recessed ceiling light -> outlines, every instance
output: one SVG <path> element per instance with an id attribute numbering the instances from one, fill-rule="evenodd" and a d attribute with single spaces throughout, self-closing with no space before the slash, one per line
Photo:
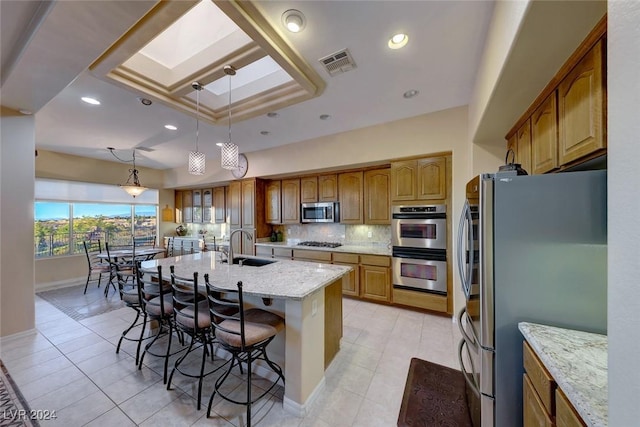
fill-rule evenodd
<path id="1" fill-rule="evenodd" d="M 267 115 L 267 117 L 273 118 L 278 117 L 278 113 L 276 112 L 268 112 Z"/>
<path id="2" fill-rule="evenodd" d="M 331 118 L 331 116 L 327 114 L 323 114 L 318 117 L 322 120 L 327 120 Z"/>
<path id="3" fill-rule="evenodd" d="M 171 130 L 177 130 L 177 127 L 173 125 L 169 124 L 168 124 L 164 126 L 166 129 Z"/>
<path id="4" fill-rule="evenodd" d="M 416 90 L 407 90 L 403 95 L 403 97 L 407 99 L 412 98 L 418 95 L 420 91 Z"/>
<path id="5" fill-rule="evenodd" d="M 396 34 L 390 39 L 388 43 L 388 47 L 392 49 L 399 49 L 403 47 L 407 44 L 408 40 L 408 36 L 407 35 L 402 33 L 397 33 L 399 34 Z"/>
<path id="6" fill-rule="evenodd" d="M 93 105 L 99 105 L 101 104 L 100 101 L 99 101 L 94 98 L 88 97 L 83 97 L 80 99 L 86 103 Z"/>
<path id="7" fill-rule="evenodd" d="M 216 146 L 220 147 L 224 144 L 221 142 L 219 142 L 215 144 Z"/>
<path id="8" fill-rule="evenodd" d="M 148 106 L 152 104 L 152 101 L 146 98 L 140 97 L 137 98 L 143 105 Z"/>
<path id="9" fill-rule="evenodd" d="M 19 112 L 24 115 L 31 115 L 33 114 L 32 111 L 25 109 L 20 109 Z"/>
<path id="10" fill-rule="evenodd" d="M 282 17 L 282 21 L 284 25 L 290 32 L 297 33 L 301 31 L 305 28 L 306 24 L 306 20 L 304 16 L 300 11 L 293 9 L 289 9 L 283 13 Z"/>
<path id="11" fill-rule="evenodd" d="M 260 130 L 260 134 L 266 136 L 267 134 L 268 136 L 270 132 L 265 130 L 261 131 Z"/>

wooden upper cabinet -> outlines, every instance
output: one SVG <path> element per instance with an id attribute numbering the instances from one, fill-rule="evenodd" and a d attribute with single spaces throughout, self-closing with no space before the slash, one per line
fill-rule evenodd
<path id="1" fill-rule="evenodd" d="M 407 161 L 392 162 L 391 167 L 391 201 L 417 200 L 417 160 L 409 160 Z"/>
<path id="2" fill-rule="evenodd" d="M 338 201 L 338 179 L 337 174 L 331 174 L 327 175 L 322 175 L 318 176 L 318 202 L 329 202 Z"/>
<path id="3" fill-rule="evenodd" d="M 176 223 L 180 223 L 184 222 L 183 215 L 183 205 L 182 207 L 183 198 L 182 191 L 180 190 L 176 190 L 174 194 L 175 208 L 176 217 L 175 218 Z"/>
<path id="4" fill-rule="evenodd" d="M 282 201 L 282 222 L 287 224 L 296 223 L 300 223 L 300 179 L 287 179 L 281 181 Z"/>
<path id="5" fill-rule="evenodd" d="M 244 228 L 256 228 L 256 183 L 254 179 L 241 181 L 241 226 Z"/>
<path id="6" fill-rule="evenodd" d="M 318 176 L 313 176 L 311 177 L 305 177 L 300 179 L 300 203 L 312 203 L 318 201 Z"/>
<path id="7" fill-rule="evenodd" d="M 212 223 L 212 205 L 213 207 L 212 190 L 210 189 L 206 189 L 202 191 L 202 223 Z"/>
<path id="8" fill-rule="evenodd" d="M 558 168 L 558 146 L 556 92 L 554 91 L 535 111 L 531 118 L 531 170 L 526 170 L 530 174 L 542 174 Z"/>
<path id="9" fill-rule="evenodd" d="M 182 218 L 183 222 L 188 223 L 193 222 L 193 192 L 190 190 L 183 190 L 182 193 L 182 205 L 183 213 Z"/>
<path id="10" fill-rule="evenodd" d="M 226 223 L 226 196 L 225 198 L 226 187 L 216 187 L 212 190 L 213 192 L 213 201 L 214 219 L 215 223 Z"/>
<path id="11" fill-rule="evenodd" d="M 202 200 L 202 196 L 203 190 L 198 189 L 192 191 L 193 210 L 192 217 L 192 221 L 195 223 L 200 223 L 203 221 Z"/>
<path id="12" fill-rule="evenodd" d="M 445 199 L 447 195 L 446 161 L 446 157 L 436 157 L 417 160 L 417 200 L 426 200 Z"/>
<path id="13" fill-rule="evenodd" d="M 340 206 L 340 222 L 346 224 L 363 224 L 363 171 L 357 172 L 350 172 L 338 174 L 338 190 Z"/>
<path id="14" fill-rule="evenodd" d="M 558 88 L 559 142 L 559 158 L 560 164 L 564 164 L 606 147 L 605 120 L 606 110 L 604 106 L 605 93 L 603 75 L 603 40 L 599 40 L 594 46 L 578 63 L 561 82 Z"/>
<path id="15" fill-rule="evenodd" d="M 516 163 L 520 164 L 522 168 L 530 174 L 532 173 L 531 164 L 531 120 L 527 120 L 516 132 L 517 138 L 516 145 L 517 143 L 517 150 Z"/>
<path id="16" fill-rule="evenodd" d="M 242 226 L 241 221 L 241 196 L 242 190 L 240 181 L 233 181 L 228 185 L 227 202 L 227 206 L 228 208 L 230 221 L 229 222 L 231 228 L 239 228 Z"/>
<path id="17" fill-rule="evenodd" d="M 364 172 L 364 224 L 374 224 L 387 225 L 391 223 L 391 213 L 389 193 L 390 185 L 390 168 L 376 170 L 368 170 Z"/>
<path id="18" fill-rule="evenodd" d="M 265 215 L 266 222 L 272 224 L 278 224 L 282 223 L 281 210 L 281 181 L 278 180 L 274 181 L 270 181 L 266 184 L 265 189 L 266 210 Z"/>

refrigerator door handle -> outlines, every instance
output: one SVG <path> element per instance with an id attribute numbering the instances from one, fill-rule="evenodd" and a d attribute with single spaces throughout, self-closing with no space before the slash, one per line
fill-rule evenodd
<path id="1" fill-rule="evenodd" d="M 480 391 L 483 395 L 494 396 L 494 351 L 489 349 L 481 348 L 481 358 Z"/>
<path id="2" fill-rule="evenodd" d="M 473 324 L 469 319 L 465 306 L 460 311 L 458 315 L 458 326 L 464 340 L 470 345 L 477 349 L 479 345 L 479 341 L 477 337 L 477 333 Z M 464 327 L 463 322 L 463 317 L 465 324 L 469 325 L 471 331 L 471 335 L 468 334 Z"/>
<path id="3" fill-rule="evenodd" d="M 479 219 L 479 228 L 480 272 L 480 343 L 482 347 L 494 349 L 494 333 L 495 329 L 494 310 L 494 276 L 493 265 L 494 261 L 493 252 L 494 247 L 493 236 L 493 225 L 494 211 L 493 207 L 494 197 L 494 186 L 493 177 L 489 177 L 482 180 L 481 195 L 485 196 L 480 199 L 481 206 L 480 207 L 482 214 Z"/>
<path id="4" fill-rule="evenodd" d="M 480 398 L 480 390 L 476 381 L 475 378 L 468 373 L 465 368 L 463 360 L 463 349 L 465 348 L 466 342 L 464 339 L 461 339 L 458 348 L 458 358 L 461 371 L 465 380 L 470 388 L 477 397 Z M 466 349 L 467 353 L 467 357 L 471 366 L 471 370 L 473 374 L 475 371 L 475 367 L 471 356 L 468 347 Z"/>
<path id="5" fill-rule="evenodd" d="M 466 199 L 465 201 L 460 218 L 459 223 L 457 241 L 457 260 L 459 275 L 461 280 L 462 290 L 468 299 L 468 292 L 466 288 L 466 280 L 464 268 L 464 255 L 465 251 L 464 244 L 464 231 L 466 216 L 466 212 L 469 207 L 468 201 Z"/>

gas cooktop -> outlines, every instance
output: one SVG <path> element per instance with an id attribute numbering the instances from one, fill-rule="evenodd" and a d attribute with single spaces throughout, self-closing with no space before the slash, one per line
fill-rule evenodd
<path id="1" fill-rule="evenodd" d="M 308 241 L 304 241 L 297 244 L 300 246 L 305 246 L 322 247 L 335 248 L 343 245 L 341 243 L 333 242 L 328 242 Z"/>

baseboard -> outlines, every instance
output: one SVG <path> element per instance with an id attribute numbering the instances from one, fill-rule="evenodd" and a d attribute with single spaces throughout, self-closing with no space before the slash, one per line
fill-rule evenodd
<path id="1" fill-rule="evenodd" d="M 35 293 L 39 292 L 79 285 L 84 283 L 84 280 L 86 280 L 86 275 L 84 278 L 82 277 L 51 282 L 37 283 L 35 285 Z"/>
<path id="2" fill-rule="evenodd" d="M 0 337 L 0 345 L 6 344 L 19 339 L 37 334 L 37 330 L 35 328 L 20 332 L 10 335 L 2 337 Z"/>
<path id="3" fill-rule="evenodd" d="M 325 386 L 325 377 L 323 376 L 321 380 L 305 402 L 301 404 L 290 399 L 286 396 L 284 396 L 283 401 L 283 409 L 287 412 L 295 416 L 299 417 L 303 417 L 307 416 L 312 405 L 320 393 L 324 390 Z"/>

